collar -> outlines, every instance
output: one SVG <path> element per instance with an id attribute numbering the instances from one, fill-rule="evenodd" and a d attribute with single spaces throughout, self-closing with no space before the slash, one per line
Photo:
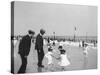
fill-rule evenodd
<path id="1" fill-rule="evenodd" d="M 40 32 L 40 36 L 44 36 L 41 34 Z"/>

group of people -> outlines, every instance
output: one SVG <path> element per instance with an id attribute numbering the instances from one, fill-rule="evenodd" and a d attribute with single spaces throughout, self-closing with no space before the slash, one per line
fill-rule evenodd
<path id="1" fill-rule="evenodd" d="M 35 50 L 37 50 L 38 60 L 37 66 L 41 68 L 44 68 L 44 64 L 43 66 L 42 62 L 44 58 L 44 55 L 47 59 L 48 61 L 47 65 L 48 63 L 48 66 L 54 66 L 53 63 L 54 65 L 53 59 L 59 60 L 58 64 L 61 68 L 61 70 L 65 70 L 65 67 L 71 64 L 70 61 L 69 55 L 68 55 L 66 51 L 63 47 L 64 46 L 59 44 L 58 49 L 59 53 L 56 54 L 58 55 L 56 58 L 55 53 L 55 51 L 53 47 L 55 46 L 55 45 L 48 42 L 47 47 L 48 45 L 48 52 L 45 54 L 43 48 L 43 44 L 44 46 L 43 41 L 43 35 L 45 34 L 45 30 L 44 29 L 40 29 L 40 33 L 36 36 L 35 46 Z M 31 30 L 29 30 L 27 35 L 23 36 L 21 40 L 20 39 L 19 47 L 19 51 L 18 52 L 21 58 L 22 62 L 21 66 L 18 72 L 19 73 L 25 73 L 26 71 L 27 62 L 27 58 L 29 54 L 31 45 L 31 41 L 34 39 L 32 38 L 35 34 L 35 32 Z M 87 48 L 84 48 L 83 54 L 86 56 L 88 53 L 87 52 Z"/>
<path id="2" fill-rule="evenodd" d="M 25 73 L 26 72 L 27 60 L 27 56 L 29 55 L 31 44 L 32 39 L 33 41 L 32 37 L 34 36 L 35 32 L 31 30 L 29 30 L 27 35 L 23 36 L 21 40 L 20 39 L 19 47 L 19 51 L 18 52 L 21 58 L 22 62 L 21 66 L 18 72 L 19 73 Z M 45 34 L 45 30 L 43 29 L 41 29 L 39 34 L 37 35 L 35 45 L 35 49 L 37 50 L 38 58 L 38 65 L 37 63 L 38 67 L 45 67 L 42 65 L 42 61 L 44 57 L 43 44 L 43 35 Z"/>
<path id="3" fill-rule="evenodd" d="M 59 45 L 58 48 L 57 52 L 53 47 L 54 45 L 49 44 L 48 47 L 48 51 L 45 55 L 45 56 L 48 60 L 48 67 L 51 66 L 51 69 L 54 65 L 53 59 L 55 59 L 59 61 L 58 64 L 61 68 L 59 69 L 62 71 L 66 70 L 66 66 L 70 65 L 70 61 L 68 60 L 70 60 L 69 56 L 66 51 L 67 50 L 63 49 L 63 45 Z M 56 57 L 56 55 L 57 55 L 57 56 Z"/>

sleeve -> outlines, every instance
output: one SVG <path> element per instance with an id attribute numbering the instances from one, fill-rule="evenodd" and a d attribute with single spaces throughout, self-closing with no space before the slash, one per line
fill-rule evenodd
<path id="1" fill-rule="evenodd" d="M 47 53 L 46 52 L 45 57 L 48 57 L 49 54 Z"/>
<path id="2" fill-rule="evenodd" d="M 20 41 L 19 45 L 19 49 L 18 53 L 21 54 L 23 54 L 23 45 L 24 41 L 23 43 L 24 36 Z"/>
<path id="3" fill-rule="evenodd" d="M 21 39 L 19 45 L 19 50 L 23 48 L 23 39 Z"/>
<path id="4" fill-rule="evenodd" d="M 86 47 L 85 50 L 88 51 L 89 47 Z"/>

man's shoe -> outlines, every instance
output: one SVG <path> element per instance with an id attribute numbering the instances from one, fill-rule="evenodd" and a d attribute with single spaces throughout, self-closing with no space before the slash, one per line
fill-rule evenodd
<path id="1" fill-rule="evenodd" d="M 42 65 L 38 66 L 44 68 L 44 66 Z"/>

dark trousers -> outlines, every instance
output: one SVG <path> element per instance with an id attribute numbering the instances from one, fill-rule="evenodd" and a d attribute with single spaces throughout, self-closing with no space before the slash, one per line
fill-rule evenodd
<path id="1" fill-rule="evenodd" d="M 38 58 L 38 66 L 39 68 L 42 64 L 42 63 L 44 56 L 44 52 L 42 48 L 41 50 L 37 50 Z"/>
<path id="2" fill-rule="evenodd" d="M 27 57 L 23 56 L 24 55 L 20 55 L 21 57 L 22 63 L 20 68 L 18 72 L 19 73 L 25 73 L 27 64 Z"/>

